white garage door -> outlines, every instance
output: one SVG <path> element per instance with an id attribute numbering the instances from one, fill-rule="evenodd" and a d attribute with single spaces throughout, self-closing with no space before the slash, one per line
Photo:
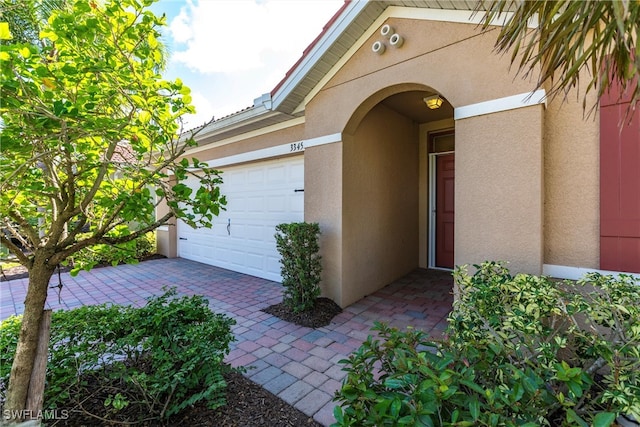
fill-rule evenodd
<path id="1" fill-rule="evenodd" d="M 178 256 L 200 262 L 276 281 L 281 281 L 279 255 L 276 248 L 274 236 L 276 224 L 291 222 L 299 222 L 304 220 L 304 192 L 295 190 L 302 190 L 304 185 L 304 160 L 302 156 L 297 157 L 264 161 L 245 165 L 223 168 L 221 191 L 227 198 L 227 210 L 220 213 L 211 229 L 204 228 L 194 229 L 178 220 Z M 200 184 L 194 179 L 186 182 L 191 188 L 197 188 Z"/>

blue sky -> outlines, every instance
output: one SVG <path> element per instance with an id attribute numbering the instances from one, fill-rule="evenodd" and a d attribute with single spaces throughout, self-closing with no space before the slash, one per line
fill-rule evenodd
<path id="1" fill-rule="evenodd" d="M 321 31 L 323 26 L 343 4 L 343 0 L 160 0 L 151 7 L 156 14 L 166 14 L 168 26 L 165 30 L 164 39 L 170 50 L 170 60 L 164 77 L 171 79 L 180 78 L 192 91 L 193 102 L 198 114 L 188 118 L 188 126 L 198 126 L 214 116 L 218 118 L 252 105 L 254 98 L 271 91 L 289 69 L 301 56 L 303 51 Z"/>

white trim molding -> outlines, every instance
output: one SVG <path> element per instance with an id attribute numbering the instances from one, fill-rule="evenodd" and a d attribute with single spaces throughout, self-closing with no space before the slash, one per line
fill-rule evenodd
<path id="1" fill-rule="evenodd" d="M 342 133 L 337 133 L 305 140 L 301 140 L 266 148 L 210 160 L 206 161 L 207 165 L 213 168 L 248 162 L 289 155 L 293 155 L 304 152 L 308 148 L 333 143 L 340 142 L 342 138 Z"/>
<path id="2" fill-rule="evenodd" d="M 288 128 L 305 123 L 305 118 L 303 115 L 302 117 L 296 118 L 279 123 L 267 126 L 218 141 L 202 145 L 188 149 L 184 156 L 189 156 L 196 153 L 236 142 L 263 135 Z M 195 138 L 198 140 L 205 139 L 199 135 Z"/>
<path id="3" fill-rule="evenodd" d="M 542 104 L 546 105 L 546 93 L 544 89 L 540 89 L 534 92 L 529 92 L 468 105 L 460 107 L 454 108 L 454 120 L 459 120 L 477 116 L 526 107 Z"/>
<path id="4" fill-rule="evenodd" d="M 590 272 L 596 272 L 605 275 L 613 275 L 626 274 L 640 280 L 640 273 L 629 273 L 613 271 L 594 269 L 588 268 L 557 265 L 543 264 L 543 275 L 563 279 L 577 280 L 581 278 L 586 274 Z"/>
<path id="5" fill-rule="evenodd" d="M 343 134 L 339 133 L 332 134 L 314 138 L 304 141 L 304 147 L 307 148 L 322 145 L 338 142 L 342 141 L 342 135 Z"/>

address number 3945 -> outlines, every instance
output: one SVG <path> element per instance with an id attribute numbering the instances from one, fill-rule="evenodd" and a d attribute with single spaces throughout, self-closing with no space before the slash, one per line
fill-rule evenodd
<path id="1" fill-rule="evenodd" d="M 304 147 L 303 142 L 300 142 L 296 143 L 291 143 L 290 146 L 290 152 L 295 152 L 304 150 Z"/>

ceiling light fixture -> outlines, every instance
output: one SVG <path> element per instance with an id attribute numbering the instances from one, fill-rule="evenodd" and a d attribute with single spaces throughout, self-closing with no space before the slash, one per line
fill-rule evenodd
<path id="1" fill-rule="evenodd" d="M 443 99 L 437 94 L 432 96 L 423 98 L 423 100 L 429 109 L 433 109 L 432 110 L 440 108 L 443 102 Z"/>

